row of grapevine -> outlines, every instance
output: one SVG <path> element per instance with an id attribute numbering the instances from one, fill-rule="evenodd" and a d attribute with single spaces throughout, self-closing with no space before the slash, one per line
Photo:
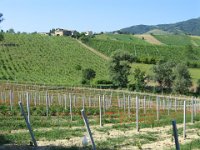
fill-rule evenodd
<path id="1" fill-rule="evenodd" d="M 139 62 L 148 63 L 155 63 L 159 60 L 184 60 L 192 64 L 200 65 L 199 60 L 200 62 L 199 55 L 200 57 L 200 52 L 199 47 L 194 47 L 193 50 L 195 54 L 195 56 L 191 58 L 192 57 L 188 57 L 187 52 L 187 48 L 184 46 L 178 46 L 154 45 L 136 44 L 133 42 L 126 42 L 109 40 L 105 40 L 93 38 L 92 38 L 85 44 L 87 44 L 92 47 L 109 56 L 111 56 L 112 53 L 117 50 L 125 50 L 130 52 L 135 56 L 137 57 Z"/>
<path id="2" fill-rule="evenodd" d="M 183 109 L 183 102 L 185 99 L 189 110 L 191 110 L 193 104 L 195 107 L 195 114 L 200 111 L 200 100 L 196 98 L 188 97 L 168 96 L 160 95 L 156 95 L 141 93 L 128 92 L 111 90 L 102 90 L 86 88 L 79 88 L 67 87 L 63 89 L 59 89 L 54 87 L 38 86 L 34 85 L 29 87 L 25 85 L 11 85 L 1 84 L 0 89 L 0 99 L 1 99 L 0 103 L 3 104 L 10 105 L 11 110 L 17 104 L 20 99 L 24 105 L 28 99 L 31 105 L 36 107 L 38 105 L 44 106 L 48 104 L 48 108 L 52 106 L 62 106 L 63 110 L 68 108 L 72 109 L 72 104 L 74 108 L 99 108 L 99 96 L 101 96 L 102 100 L 103 113 L 105 114 L 106 111 L 121 110 L 125 112 L 123 113 L 128 113 L 129 117 L 131 111 L 135 112 L 136 104 L 136 96 L 139 100 L 139 108 L 143 108 L 143 113 L 146 114 L 146 109 L 148 109 L 167 110 L 169 116 L 170 110 L 174 112 Z"/>
<path id="3" fill-rule="evenodd" d="M 95 70 L 97 79 L 107 79 L 107 71 L 106 62 L 101 58 L 97 56 L 85 48 L 80 45 L 77 41 L 67 37 L 51 37 L 38 35 L 10 34 L 5 34 L 5 40 L 0 43 L 0 80 L 15 80 L 20 82 L 27 81 L 35 82 L 40 83 L 46 83 L 73 84 L 79 84 L 81 80 L 81 71 L 76 69 L 76 66 L 79 65 L 83 68 L 91 68 Z"/>

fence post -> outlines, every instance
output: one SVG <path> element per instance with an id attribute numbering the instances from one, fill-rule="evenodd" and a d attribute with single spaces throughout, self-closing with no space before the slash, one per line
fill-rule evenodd
<path id="1" fill-rule="evenodd" d="M 101 106 L 102 108 L 101 103 L 102 105 L 101 100 L 101 96 L 99 96 L 99 109 L 100 121 L 100 127 L 102 127 L 102 115 Z"/>
<path id="2" fill-rule="evenodd" d="M 139 111 L 139 100 L 137 95 L 136 98 L 136 129 L 139 133 L 139 125 L 138 120 L 139 122 L 139 115 L 138 117 Z"/>
<path id="3" fill-rule="evenodd" d="M 82 109 L 85 109 L 85 95 L 82 95 Z"/>
<path id="4" fill-rule="evenodd" d="M 157 97 L 156 100 L 156 105 L 157 107 L 156 106 L 157 110 L 157 122 L 159 119 L 159 97 Z"/>
<path id="5" fill-rule="evenodd" d="M 124 93 L 123 94 L 123 102 L 124 110 L 124 114 L 126 111 L 126 97 Z"/>
<path id="6" fill-rule="evenodd" d="M 72 97 L 71 93 L 69 93 L 70 105 L 70 110 L 71 122 L 73 118 L 72 117 Z"/>
<path id="7" fill-rule="evenodd" d="M 175 113 L 177 110 L 177 98 L 175 98 Z"/>
<path id="8" fill-rule="evenodd" d="M 30 107 L 29 94 L 30 93 L 26 92 L 26 97 L 27 107 L 28 119 L 29 124 L 30 122 Z"/>
<path id="9" fill-rule="evenodd" d="M 46 116 L 48 116 L 49 110 L 49 105 L 48 92 L 46 90 Z"/>
<path id="10" fill-rule="evenodd" d="M 144 114 L 146 114 L 146 96 L 144 96 L 143 104 Z"/>
<path id="11" fill-rule="evenodd" d="M 168 97 L 167 101 L 168 111 L 168 116 L 170 112 L 170 98 Z"/>
<path id="12" fill-rule="evenodd" d="M 130 95 L 128 95 L 128 116 L 130 119 L 130 99 L 131 101 Z"/>
<path id="13" fill-rule="evenodd" d="M 183 107 L 184 111 L 184 113 L 183 116 L 184 114 L 183 119 L 183 137 L 185 141 L 186 137 L 186 101 L 184 99 L 184 109 Z"/>
<path id="14" fill-rule="evenodd" d="M 66 100 L 67 102 L 66 94 L 64 94 L 64 99 L 65 109 L 66 111 L 67 107 L 66 104 L 67 106 L 66 102 L 67 104 Z"/>
<path id="15" fill-rule="evenodd" d="M 11 89 L 9 95 L 10 93 L 10 106 L 12 112 L 13 104 L 13 93 Z"/>
<path id="16" fill-rule="evenodd" d="M 102 100 L 103 113 L 104 116 L 105 114 L 105 95 L 103 95 Z"/>
<path id="17" fill-rule="evenodd" d="M 173 133 L 175 141 L 176 150 L 180 150 L 179 142 L 178 139 L 178 135 L 177 131 L 176 122 L 174 119 L 172 122 L 173 129 Z"/>
<path id="18" fill-rule="evenodd" d="M 194 100 L 192 96 L 191 104 L 192 102 L 191 107 L 191 123 L 194 123 Z"/>
<path id="19" fill-rule="evenodd" d="M 37 143 L 34 137 L 34 135 L 32 131 L 30 123 L 29 123 L 26 115 L 23 108 L 21 101 L 18 102 L 18 103 L 20 107 L 22 115 L 23 115 L 28 129 L 31 136 L 33 142 L 35 146 L 36 147 L 37 147 Z"/>
<path id="20" fill-rule="evenodd" d="M 84 120 L 85 125 L 87 129 L 87 131 L 90 137 L 90 139 L 92 143 L 93 150 L 96 150 L 96 148 L 92 135 L 89 125 L 87 118 L 85 114 L 85 112 L 83 108 L 81 111 L 82 116 Z"/>

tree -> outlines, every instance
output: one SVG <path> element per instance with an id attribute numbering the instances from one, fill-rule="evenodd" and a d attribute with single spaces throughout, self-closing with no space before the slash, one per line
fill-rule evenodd
<path id="1" fill-rule="evenodd" d="M 49 35 L 51 35 L 55 34 L 55 29 L 54 28 L 49 31 Z"/>
<path id="2" fill-rule="evenodd" d="M 128 75 L 130 74 L 130 70 L 131 68 L 129 64 L 130 63 L 134 61 L 134 57 L 128 52 L 124 51 L 115 51 L 111 57 L 112 58 L 109 66 L 110 76 L 111 79 L 114 85 L 121 88 L 123 87 L 127 87 L 128 81 Z"/>
<path id="3" fill-rule="evenodd" d="M 90 80 L 94 79 L 96 75 L 96 73 L 93 69 L 89 68 L 85 69 L 84 69 L 82 73 L 82 84 L 85 84 L 90 83 Z"/>
<path id="4" fill-rule="evenodd" d="M 196 92 L 199 96 L 200 94 L 200 79 L 198 79 L 197 83 L 197 87 Z"/>
<path id="5" fill-rule="evenodd" d="M 173 62 L 159 62 L 154 66 L 153 67 L 154 77 L 155 79 L 158 83 L 162 90 L 164 89 L 162 88 L 166 88 L 171 89 L 173 82 L 174 78 L 173 73 L 173 68 L 175 65 L 175 63 Z"/>
<path id="6" fill-rule="evenodd" d="M 145 72 L 140 70 L 141 69 L 137 68 L 134 70 L 133 76 L 134 74 L 134 82 L 136 91 L 141 91 L 139 90 L 143 91 L 145 87 L 146 83 L 145 82 L 146 77 L 145 76 Z"/>
<path id="7" fill-rule="evenodd" d="M 4 40 L 4 36 L 2 31 L 1 30 L 0 37 L 0 41 L 3 41 Z M 3 18 L 3 14 L 1 12 L 0 14 L 0 24 L 4 19 Z"/>
<path id="8" fill-rule="evenodd" d="M 7 30 L 7 33 L 15 34 L 15 33 L 14 29 L 10 28 L 12 29 Z"/>
<path id="9" fill-rule="evenodd" d="M 3 14 L 1 12 L 0 14 L 0 24 L 4 19 L 3 18 Z"/>
<path id="10" fill-rule="evenodd" d="M 187 94 L 185 93 L 189 92 L 189 86 L 190 88 L 192 84 L 191 79 L 191 77 L 187 67 L 185 64 L 181 64 L 181 63 L 177 65 L 174 69 L 174 73 L 175 79 L 173 85 L 173 89 L 174 91 L 179 93 L 182 94 Z"/>
<path id="11" fill-rule="evenodd" d="M 0 41 L 3 41 L 4 40 L 4 36 L 3 33 L 0 33 Z"/>

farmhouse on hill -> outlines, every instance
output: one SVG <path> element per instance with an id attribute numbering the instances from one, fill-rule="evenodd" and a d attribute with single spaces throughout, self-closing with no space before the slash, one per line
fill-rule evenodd
<path id="1" fill-rule="evenodd" d="M 57 36 L 70 36 L 74 35 L 78 33 L 76 30 L 69 30 L 58 28 L 56 29 L 55 30 L 54 35 Z"/>
<path id="2" fill-rule="evenodd" d="M 93 35 L 93 32 L 91 31 L 86 31 L 85 34 L 87 36 Z"/>

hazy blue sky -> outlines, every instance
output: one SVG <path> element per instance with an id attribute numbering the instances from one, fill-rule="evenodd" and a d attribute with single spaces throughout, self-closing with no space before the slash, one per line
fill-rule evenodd
<path id="1" fill-rule="evenodd" d="M 104 31 L 111 31 L 116 30 L 134 25 L 143 24 L 148 24 L 148 25 L 164 23 L 172 23 L 189 19 L 193 18 L 200 17 L 200 0 L 0 0 L 0 12 L 3 13 L 5 20 L 0 24 L 0 28 L 6 30 L 12 28 L 16 31 L 34 32 L 35 31 L 42 32 L 48 31 L 52 28 L 56 28 L 75 29 L 79 31 L 83 31 L 90 30 L 97 32 Z"/>

